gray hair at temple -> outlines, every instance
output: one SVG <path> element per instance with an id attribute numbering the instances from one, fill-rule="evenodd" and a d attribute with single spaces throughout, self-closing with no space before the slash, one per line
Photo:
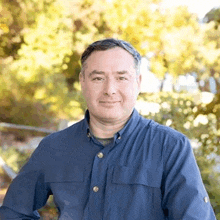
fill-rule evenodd
<path id="1" fill-rule="evenodd" d="M 108 38 L 106 39 L 97 41 L 89 45 L 85 51 L 83 53 L 81 57 L 81 63 L 82 69 L 81 71 L 84 76 L 84 71 L 87 58 L 95 51 L 103 51 L 117 47 L 119 47 L 125 50 L 133 56 L 134 60 L 135 67 L 136 71 L 136 74 L 139 75 L 140 71 L 141 57 L 137 50 L 129 43 L 125 41 L 112 38 Z"/>

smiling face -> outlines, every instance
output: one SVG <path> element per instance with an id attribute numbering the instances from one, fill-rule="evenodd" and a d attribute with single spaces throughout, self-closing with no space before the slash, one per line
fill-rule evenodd
<path id="1" fill-rule="evenodd" d="M 133 56 L 123 49 L 119 47 L 103 51 L 95 51 L 87 58 L 85 66 L 84 73 L 80 73 L 80 81 L 83 95 L 87 103 L 87 106 L 90 113 L 90 119 L 94 118 L 108 123 L 115 123 L 126 120 L 128 119 L 132 112 L 140 89 L 140 84 L 141 78 L 139 74 L 137 76 Z"/>

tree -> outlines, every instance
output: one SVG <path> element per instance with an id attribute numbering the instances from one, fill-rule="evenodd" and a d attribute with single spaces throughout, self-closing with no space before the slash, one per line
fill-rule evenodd
<path id="1" fill-rule="evenodd" d="M 151 71 L 155 73 L 159 78 L 164 81 L 166 73 L 172 74 L 174 81 L 180 75 L 184 75 L 191 72 L 197 71 L 199 67 L 199 63 L 196 58 L 198 53 L 199 45 L 201 41 L 201 38 L 198 33 L 200 28 L 199 26 L 197 17 L 193 14 L 190 13 L 186 7 L 181 6 L 174 9 L 167 9 L 162 15 L 158 16 L 160 19 L 154 23 L 151 24 L 154 26 L 149 28 L 154 30 L 154 34 L 152 38 L 156 37 L 156 41 L 152 44 L 149 50 L 154 55 L 150 57 L 151 67 Z"/>
<path id="2" fill-rule="evenodd" d="M 207 12 L 203 19 L 204 22 L 207 23 L 211 22 L 212 20 L 215 24 L 215 29 L 218 29 L 218 27 L 220 24 L 220 8 L 215 8 L 211 9 L 208 13 Z"/>
<path id="3" fill-rule="evenodd" d="M 210 18 L 210 22 L 202 26 L 202 35 L 203 43 L 200 48 L 200 51 L 199 58 L 201 61 L 201 66 L 200 71 L 198 75 L 199 80 L 209 81 L 211 79 L 210 78 L 214 81 L 215 89 L 216 90 L 214 98 L 211 103 L 210 103 L 206 105 L 199 105 L 198 107 L 198 111 L 195 115 L 203 114 L 207 115 L 211 113 L 215 115 L 217 122 L 217 130 L 220 130 L 220 41 L 219 37 L 220 33 L 220 29 L 218 27 L 216 30 L 216 23 Z M 208 18 L 208 15 L 212 14 L 213 10 L 212 10 L 206 15 Z M 220 136 L 218 133 L 218 137 L 220 141 Z"/>
<path id="4" fill-rule="evenodd" d="M 63 60 L 67 53 L 71 54 L 70 46 L 72 42 L 72 32 L 69 26 L 71 26 L 71 21 L 66 14 L 61 2 L 53 0 L 27 1 L 8 1 L 4 0 L 3 4 L 1 3 L 6 15 L 10 18 L 9 23 L 5 22 L 9 30 L 2 34 L 0 49 L 2 51 L 0 83 L 1 97 L 0 95 L 1 106 L 4 111 L 1 111 L 1 120 L 9 122 L 13 122 L 32 125 L 36 125 L 36 121 L 21 116 L 20 112 L 23 109 L 27 117 L 28 113 L 24 103 L 28 103 L 30 107 L 37 110 L 36 105 L 44 106 L 43 109 L 47 109 L 46 112 L 54 111 L 54 96 L 43 98 L 47 93 L 52 90 L 56 91 L 57 85 L 53 85 L 59 78 L 60 86 L 65 78 L 59 73 L 62 68 Z M 22 40 L 16 50 L 11 50 L 12 45 L 14 45 L 14 41 L 13 32 L 17 38 Z M 42 107 L 40 111 L 34 111 L 39 116 L 48 115 L 41 115 Z M 20 106 L 20 111 L 14 111 L 13 115 L 11 109 L 18 110 L 17 106 Z M 16 26 L 19 31 L 15 31 L 12 27 Z M 12 10 L 14 3 L 16 6 L 15 10 Z M 10 26 L 10 22 L 17 25 Z M 60 89 L 62 95 L 64 93 L 61 88 Z M 20 22 L 18 26 L 17 19 Z M 42 116 L 41 120 L 45 120 Z"/>

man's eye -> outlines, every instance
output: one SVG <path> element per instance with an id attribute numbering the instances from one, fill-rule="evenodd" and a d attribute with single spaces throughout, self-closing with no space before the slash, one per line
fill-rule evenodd
<path id="1" fill-rule="evenodd" d="M 118 79 L 122 81 L 125 80 L 127 80 L 127 78 L 125 77 L 119 77 Z"/>
<path id="2" fill-rule="evenodd" d="M 96 77 L 91 80 L 93 81 L 100 81 L 105 80 L 101 77 Z"/>

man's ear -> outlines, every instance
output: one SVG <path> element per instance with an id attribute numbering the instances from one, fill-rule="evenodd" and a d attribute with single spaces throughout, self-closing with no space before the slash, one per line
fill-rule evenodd
<path id="1" fill-rule="evenodd" d="M 82 91 L 83 91 L 83 87 L 84 77 L 82 72 L 81 71 L 79 75 L 79 79 L 81 90 Z"/>
<path id="2" fill-rule="evenodd" d="M 80 84 L 82 81 L 84 81 L 84 76 L 82 72 L 80 72 L 79 77 Z"/>

